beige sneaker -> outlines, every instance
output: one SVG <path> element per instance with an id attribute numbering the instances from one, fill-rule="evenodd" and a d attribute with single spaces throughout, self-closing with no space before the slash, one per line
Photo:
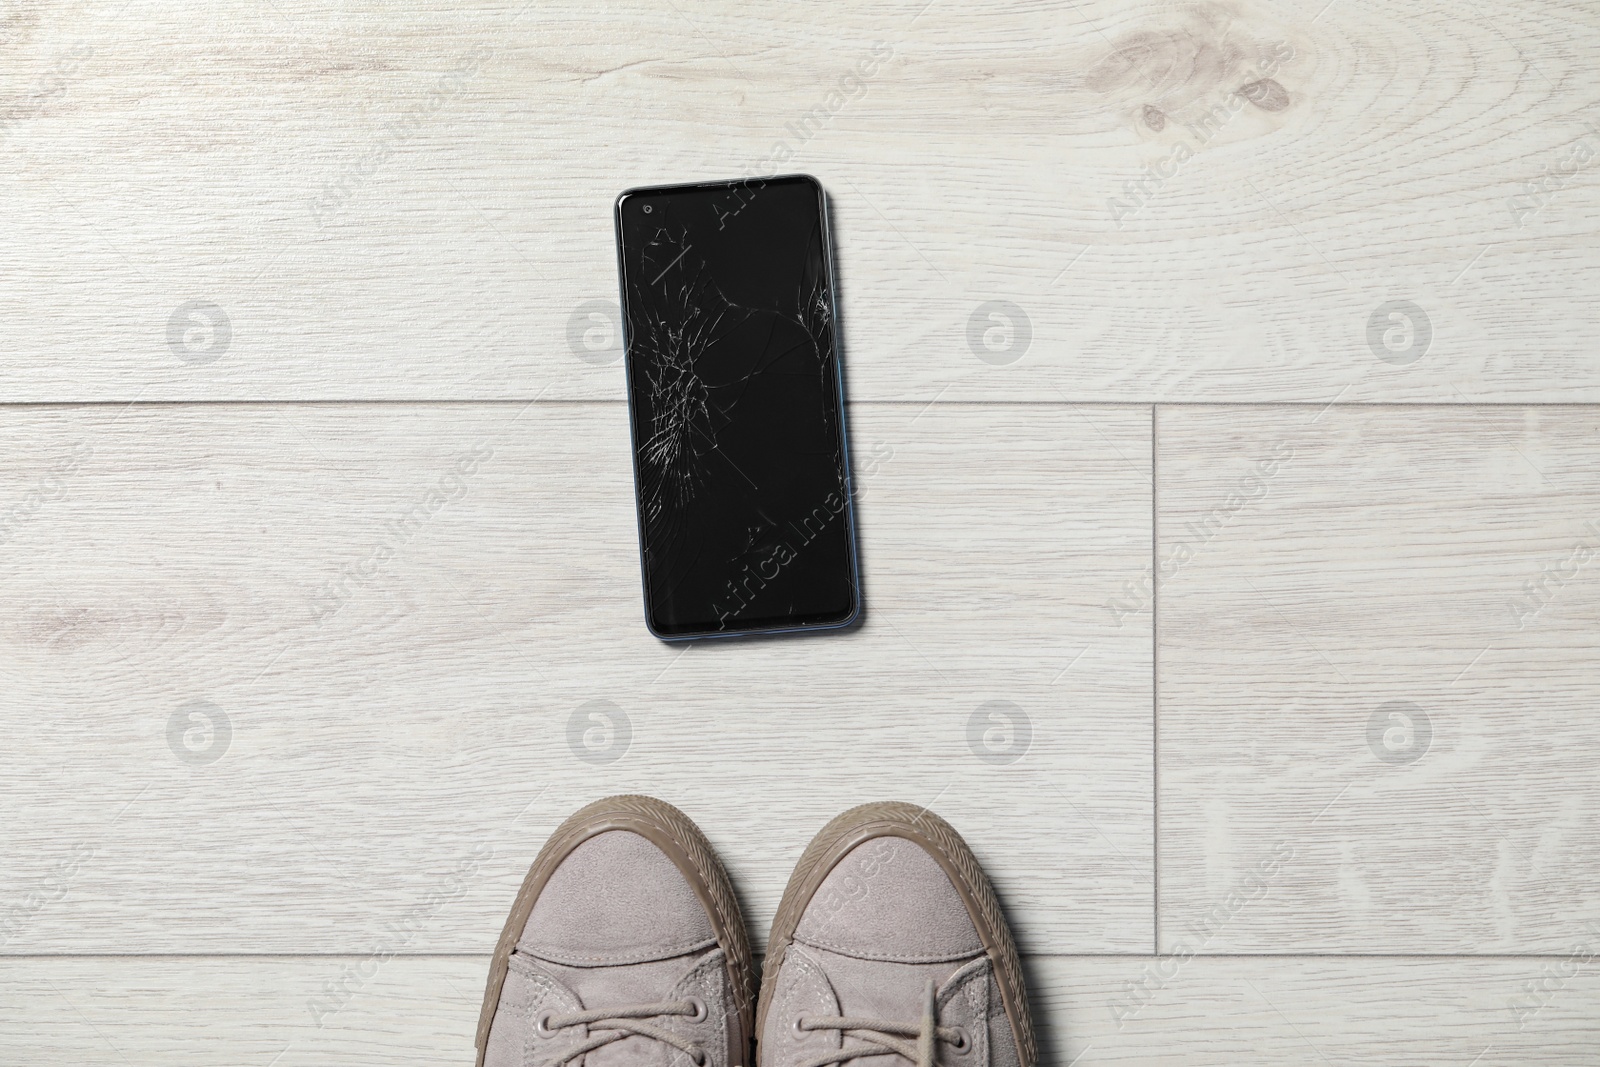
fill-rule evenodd
<path id="1" fill-rule="evenodd" d="M 645 796 L 616 796 L 586 806 L 559 826 L 536 858 L 515 901 L 493 957 L 477 1034 L 478 1067 L 556 1067 L 573 1062 L 590 1067 L 738 1067 L 750 1063 L 754 980 L 747 934 L 729 879 L 699 829 L 679 809 Z"/>
<path id="2" fill-rule="evenodd" d="M 1033 1067 L 1037 1056 L 1018 955 L 992 888 L 963 839 L 941 818 L 911 804 L 880 803 L 854 808 L 831 821 L 809 845 L 789 881 L 768 941 L 757 1021 L 759 1067 L 820 1067 L 889 1056 L 922 1067 Z"/>

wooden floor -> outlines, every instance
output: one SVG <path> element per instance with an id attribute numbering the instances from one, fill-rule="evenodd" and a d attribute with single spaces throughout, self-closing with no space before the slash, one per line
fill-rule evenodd
<path id="1" fill-rule="evenodd" d="M 758 948 L 790 868 L 812 833 L 845 806 L 886 797 L 928 804 L 965 833 L 999 888 L 1026 956 L 1049 1064 L 1591 1065 L 1600 1061 L 1600 70 L 1600 8 L 1586 0 L 1446 4 L 908 0 L 796 5 L 288 0 L 211 4 L 0 4 L 0 444 L 0 1061 L 34 1064 L 466 1064 L 489 951 L 526 864 L 568 811 L 613 791 L 661 795 L 696 817 L 732 871 Z M 832 194 L 868 615 L 855 634 L 717 646 L 663 646 L 643 628 L 616 312 L 610 202 L 624 186 L 775 171 L 813 172 Z"/>

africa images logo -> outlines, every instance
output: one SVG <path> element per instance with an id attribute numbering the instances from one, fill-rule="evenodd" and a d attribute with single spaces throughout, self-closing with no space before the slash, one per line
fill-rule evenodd
<path id="1" fill-rule="evenodd" d="M 770 582 L 843 513 L 846 503 L 844 493 L 832 490 L 821 503 L 802 519 L 799 526 L 789 525 L 799 536 L 795 545 L 787 539 L 779 539 L 762 553 L 763 558 L 754 564 L 746 562 L 739 574 L 726 582 L 727 599 L 712 602 L 720 624 L 725 623 L 747 609 L 757 596 Z"/>

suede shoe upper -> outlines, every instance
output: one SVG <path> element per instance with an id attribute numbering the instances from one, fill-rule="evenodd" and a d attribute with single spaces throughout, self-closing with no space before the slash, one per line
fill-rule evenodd
<path id="1" fill-rule="evenodd" d="M 580 844 L 554 872 L 537 899 L 517 945 L 519 950 L 552 962 L 579 967 L 636 963 L 672 958 L 716 946 L 709 916 L 685 878 L 660 849 L 638 834 L 610 830 Z"/>
<path id="2" fill-rule="evenodd" d="M 991 890 L 959 836 L 935 817 L 905 805 L 873 805 L 844 814 L 817 836 L 795 873 L 775 921 L 763 987 L 757 1064 L 761 1067 L 826 1067 L 833 1064 L 912 1064 L 916 1067 L 1032 1067 L 1032 1036 L 1015 953 Z M 906 825 L 907 837 L 882 831 Z M 953 881 L 946 866 L 957 870 L 963 886 Z M 1019 1033 L 1028 1052 L 1019 1055 Z"/>
<path id="3" fill-rule="evenodd" d="M 646 798 L 613 798 L 582 811 L 559 830 L 534 865 L 496 952 L 480 1035 L 483 1067 L 745 1067 L 751 1029 L 748 950 L 726 878 L 704 841 L 679 811 Z M 678 853 L 677 861 L 642 832 L 608 828 L 643 805 L 647 831 Z M 717 904 L 715 920 L 706 900 Z"/>

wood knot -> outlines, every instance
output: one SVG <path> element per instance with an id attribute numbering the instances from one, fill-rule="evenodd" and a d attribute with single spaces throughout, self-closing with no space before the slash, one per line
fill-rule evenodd
<path id="1" fill-rule="evenodd" d="M 1278 82 L 1270 77 L 1249 82 L 1241 86 L 1238 91 L 1246 100 L 1265 111 L 1274 112 L 1283 111 L 1290 103 L 1288 91 Z"/>

